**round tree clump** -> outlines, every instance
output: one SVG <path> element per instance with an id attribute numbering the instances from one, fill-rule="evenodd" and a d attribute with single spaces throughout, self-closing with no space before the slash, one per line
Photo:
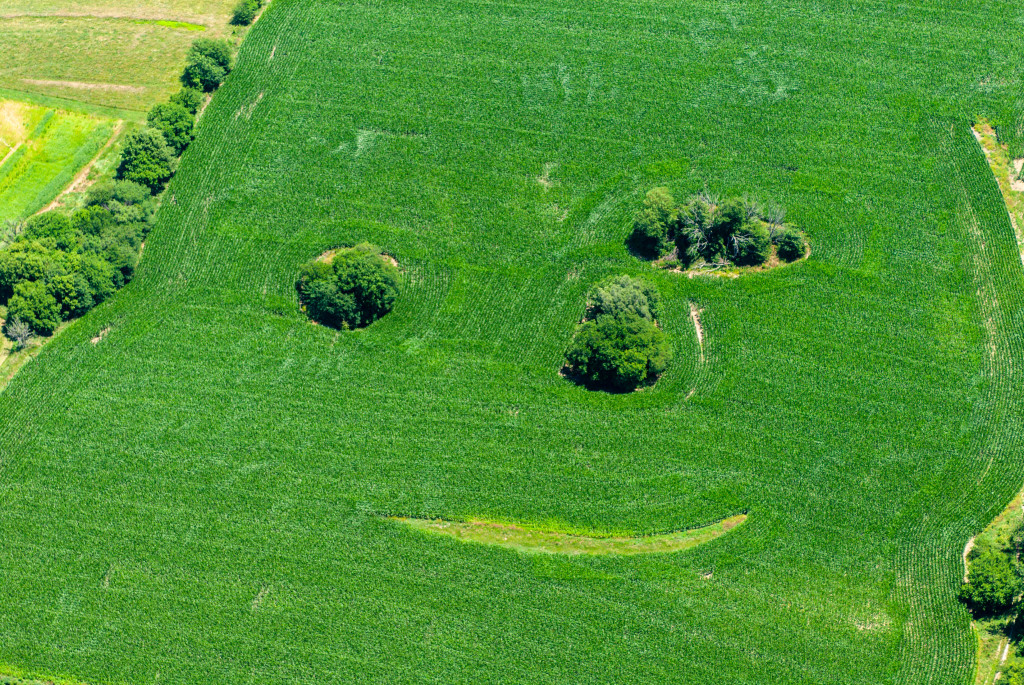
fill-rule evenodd
<path id="1" fill-rule="evenodd" d="M 296 287 L 303 311 L 314 321 L 333 328 L 348 329 L 364 327 L 383 316 L 391 310 L 398 294 L 398 269 L 383 256 L 378 248 L 366 242 L 351 248 L 344 248 L 302 265 Z"/>
<path id="2" fill-rule="evenodd" d="M 592 388 L 621 392 L 633 390 L 642 385 L 652 383 L 665 369 L 671 359 L 672 351 L 665 334 L 656 324 L 658 297 L 654 289 L 640 281 L 626 276 L 621 276 L 595 288 L 588 301 L 587 318 L 580 326 L 566 354 L 567 366 L 570 374 Z"/>
<path id="3" fill-rule="evenodd" d="M 774 237 L 774 241 L 777 247 L 777 254 L 780 259 L 787 262 L 793 262 L 803 257 L 806 252 L 806 239 L 803 233 L 797 229 L 785 225 L 783 228 L 777 231 Z"/>
<path id="4" fill-rule="evenodd" d="M 990 543 L 977 545 L 968 557 L 969 565 L 969 581 L 961 586 L 959 594 L 961 601 L 965 602 L 976 615 L 991 615 L 1009 609 L 1017 595 L 1021 590 L 1021 582 L 1009 553 Z"/>

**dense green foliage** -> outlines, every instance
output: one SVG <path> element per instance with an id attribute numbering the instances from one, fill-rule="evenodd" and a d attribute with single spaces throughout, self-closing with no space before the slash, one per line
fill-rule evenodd
<path id="1" fill-rule="evenodd" d="M 147 121 L 149 126 L 161 132 L 167 144 L 172 150 L 176 156 L 180 156 L 192 141 L 194 137 L 194 114 L 181 105 L 171 102 L 157 104 L 148 112 Z"/>
<path id="2" fill-rule="evenodd" d="M 174 104 L 180 105 L 193 115 L 197 114 L 201 106 L 204 99 L 203 91 L 188 87 L 183 87 L 176 93 L 170 97 L 169 101 Z"/>
<path id="3" fill-rule="evenodd" d="M 620 276 L 595 288 L 588 301 L 587 318 L 580 326 L 566 354 L 567 364 L 570 374 L 592 387 L 621 392 L 634 390 L 641 385 L 653 382 L 665 371 L 672 356 L 672 350 L 665 335 L 656 325 L 659 302 L 657 291 L 649 285 L 627 276 Z"/>
<path id="4" fill-rule="evenodd" d="M 169 147 L 162 133 L 152 128 L 144 128 L 129 133 L 124 140 L 119 167 L 116 174 L 119 179 L 130 181 L 148 187 L 152 193 L 160 192 L 173 174 L 176 167 L 174 151 Z"/>
<path id="5" fill-rule="evenodd" d="M 248 26 L 253 22 L 260 8 L 261 4 L 260 0 L 239 0 L 233 12 L 231 23 L 240 26 Z"/>
<path id="6" fill-rule="evenodd" d="M 1017 560 L 1018 549 L 1014 547 L 1001 547 L 985 539 L 980 539 L 968 556 L 969 568 L 968 582 L 962 585 L 959 592 L 960 599 L 969 606 L 976 615 L 983 616 L 991 615 L 1009 610 L 1017 597 L 1024 588 L 1021 577 L 1022 571 Z"/>
<path id="7" fill-rule="evenodd" d="M 760 205 L 745 198 L 732 198 L 720 203 L 717 197 L 705 192 L 693 196 L 683 205 L 678 205 L 667 187 L 657 187 L 647 193 L 642 207 L 634 219 L 632 232 L 628 240 L 631 249 L 639 255 L 654 258 L 668 254 L 675 245 L 676 255 L 673 262 L 688 266 L 696 264 L 750 266 L 764 265 L 771 255 L 773 244 L 778 245 L 779 257 L 784 261 L 793 261 L 803 256 L 807 241 L 802 231 L 769 218 Z"/>
<path id="8" fill-rule="evenodd" d="M 657 257 L 665 254 L 672 248 L 678 211 L 674 198 L 668 188 L 660 187 L 651 190 L 646 194 L 643 206 L 634 220 L 634 228 L 630 239 L 636 251 L 645 255 Z"/>
<path id="9" fill-rule="evenodd" d="M 968 685 L 972 677 L 974 643 L 968 610 L 957 600 L 963 544 L 1009 500 L 1022 482 L 1024 445 L 1024 276 L 1005 208 L 967 123 L 969 113 L 1015 101 L 1024 47 L 1003 37 L 1021 12 L 1014 2 L 960 7 L 945 0 L 895 4 L 635 3 L 530 1 L 514 3 L 275 0 L 247 36 L 235 71 L 215 96 L 167 194 L 133 283 L 63 332 L 0 393 L 0 655 L 15 668 L 104 683 L 230 683 L 699 683 L 703 685 Z M 644 192 L 661 185 L 682 200 L 701 190 L 774 199 L 815 239 L 809 260 L 747 278 L 688 278 L 641 264 L 623 245 Z M 640 274 L 663 295 L 658 316 L 675 356 L 656 386 L 634 394 L 589 393 L 556 374 L 593 285 L 620 273 Z M 655 534 L 698 526 L 746 510 L 745 525 L 709 544 L 676 554 L 574 558 L 523 554 L 424 535 L 386 520 L 387 514 L 518 522 L 593 534 Z M 387 246 L 404 268 L 399 305 L 356 336 L 313 325 L 297 310 L 296 267 L 328 246 L 364 239 Z M 701 309 L 703 346 L 697 340 L 689 303 Z M 535 180 L 553 162 L 551 188 Z"/>
<path id="10" fill-rule="evenodd" d="M 1024 661 L 1020 660 L 1016 660 L 1006 664 L 1001 670 L 1001 675 L 997 681 L 997 685 L 1024 685 Z"/>
<path id="11" fill-rule="evenodd" d="M 187 54 L 186 63 L 181 80 L 184 87 L 209 92 L 217 88 L 231 70 L 233 59 L 232 55 L 233 51 L 231 44 L 227 40 L 219 39 L 200 38 L 195 41 Z"/>
<path id="12" fill-rule="evenodd" d="M 303 309 L 314 321 L 335 328 L 357 328 L 367 326 L 390 311 L 397 297 L 398 289 L 398 269 L 383 258 L 377 247 L 364 243 L 352 248 L 340 249 L 329 259 L 317 259 L 302 265 L 296 287 Z"/>
<path id="13" fill-rule="evenodd" d="M 148 192 L 134 183 L 122 181 L 108 186 L 100 186 L 90 192 L 87 205 L 68 216 L 56 211 L 44 213 L 29 220 L 13 242 L 0 252 L 0 305 L 6 305 L 8 320 L 21 320 L 36 334 L 50 335 L 62 321 L 82 315 L 129 281 L 133 275 L 142 241 L 149 229 L 153 208 Z M 13 339 L 10 331 L 4 331 Z"/>

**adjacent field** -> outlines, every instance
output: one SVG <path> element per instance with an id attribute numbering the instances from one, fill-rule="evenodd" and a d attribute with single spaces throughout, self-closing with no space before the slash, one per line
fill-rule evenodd
<path id="1" fill-rule="evenodd" d="M 0 0 L 0 87 L 22 92 L 64 98 L 102 106 L 144 111 L 157 102 L 164 100 L 179 87 L 178 78 L 186 51 L 197 35 L 220 37 L 230 32 L 228 23 L 234 3 L 230 0 L 204 0 L 200 3 L 175 0 L 143 0 L 136 4 L 123 0 L 60 0 L 44 3 L 15 0 Z"/>
<path id="2" fill-rule="evenodd" d="M 1003 110 L 1018 95 L 1024 47 L 998 38 L 1020 15 L 1016 5 L 985 1 L 966 10 L 942 0 L 905 5 L 664 2 L 276 0 L 246 39 L 238 68 L 211 103 L 164 203 L 136 279 L 113 299 L 71 325 L 0 393 L 0 663 L 88 683 L 654 683 L 848 685 L 971 683 L 975 645 L 968 614 L 955 598 L 964 543 L 998 513 L 1024 480 L 1024 273 L 1002 197 L 969 126 L 975 114 Z M 644 191 L 662 183 L 683 197 L 702 188 L 778 201 L 813 240 L 812 256 L 790 267 L 733 279 L 692 279 L 656 271 L 623 246 Z M 622 395 L 591 393 L 559 377 L 558 370 L 592 284 L 619 272 L 651 278 L 666 300 L 659 321 L 675 344 L 675 361 L 653 389 Z M 380 244 L 404 268 L 401 298 L 388 316 L 359 333 L 311 326 L 295 305 L 298 265 L 349 240 Z M 602 535 L 641 536 L 698 526 L 739 512 L 751 517 L 727 535 L 680 553 L 627 556 L 523 554 L 409 530 L 385 517 L 514 521 Z"/>
<path id="3" fill-rule="evenodd" d="M 5 151 L 0 139 L 0 157 L 6 160 L 0 164 L 0 222 L 22 219 L 41 209 L 57 196 L 73 179 L 78 171 L 90 161 L 110 138 L 115 128 L 114 121 L 84 114 L 0 101 L 0 118 L 4 112 L 13 113 L 7 119 L 12 130 L 16 130 L 21 135 L 11 139 L 16 143 Z"/>

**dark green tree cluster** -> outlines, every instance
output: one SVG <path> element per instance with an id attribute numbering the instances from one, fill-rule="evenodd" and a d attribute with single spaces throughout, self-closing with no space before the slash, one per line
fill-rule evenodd
<path id="1" fill-rule="evenodd" d="M 378 248 L 368 243 L 363 243 L 354 247 L 338 250 L 329 260 L 317 259 L 302 266 L 296 285 L 301 306 L 311 319 L 326 326 L 345 329 L 364 327 L 388 313 L 396 300 L 398 292 L 398 269 L 386 260 Z"/>
<path id="2" fill-rule="evenodd" d="M 25 325 L 35 334 L 50 335 L 62 321 L 81 315 L 108 297 L 131 279 L 137 262 L 141 244 L 151 225 L 155 202 L 146 188 L 129 181 L 121 181 L 90 190 L 86 206 L 69 215 L 54 210 L 28 219 L 12 244 L 0 251 L 0 303 L 7 306 L 7 325 L 4 330 L 11 336 L 21 333 L 20 325 Z"/>
<path id="3" fill-rule="evenodd" d="M 642 385 L 652 383 L 664 371 L 671 359 L 672 351 L 665 334 L 656 324 L 660 299 L 655 289 L 642 281 L 621 275 L 598 286 L 590 293 L 585 321 L 579 327 L 566 355 L 567 367 L 570 375 L 592 388 L 620 392 L 633 390 Z"/>
<path id="4" fill-rule="evenodd" d="M 235 7 L 231 21 L 232 24 L 238 26 L 247 26 L 252 24 L 262 5 L 262 0 L 240 0 Z"/>
<path id="5" fill-rule="evenodd" d="M 971 610 L 976 616 L 989 616 L 1006 612 L 1012 608 L 1017 597 L 1022 591 L 1021 567 L 1017 559 L 1018 542 L 1000 544 L 996 541 L 986 537 L 979 537 L 976 544 L 968 556 L 968 581 L 960 586 L 959 597 Z"/>
<path id="6" fill-rule="evenodd" d="M 186 57 L 186 65 L 181 77 L 181 81 L 184 87 L 207 92 L 213 91 L 223 82 L 233 65 L 232 46 L 229 41 L 221 39 L 200 38 L 193 43 Z"/>
<path id="7" fill-rule="evenodd" d="M 649 191 L 635 219 L 629 243 L 634 252 L 648 258 L 659 258 L 675 251 L 677 260 L 685 266 L 700 264 L 755 266 L 764 264 L 770 256 L 773 244 L 780 259 L 788 262 L 801 258 L 806 252 L 806 237 L 801 231 L 783 222 L 780 212 L 766 212 L 756 203 L 743 198 L 732 198 L 723 202 L 705 193 L 692 197 L 683 205 L 677 204 L 668 188 L 658 187 Z"/>

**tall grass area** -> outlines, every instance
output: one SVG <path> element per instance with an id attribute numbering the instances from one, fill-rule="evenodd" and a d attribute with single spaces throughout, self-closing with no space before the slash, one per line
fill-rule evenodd
<path id="1" fill-rule="evenodd" d="M 114 124 L 111 120 L 73 112 L 21 105 L 26 110 L 25 123 L 35 123 L 29 134 L 7 154 L 0 154 L 0 158 L 7 158 L 0 167 L 0 222 L 23 219 L 41 209 L 56 197 L 73 179 L 76 173 L 92 159 L 112 135 Z"/>
<path id="2" fill-rule="evenodd" d="M 163 204 L 134 282 L 57 337 L 0 395 L 0 660 L 25 672 L 95 683 L 360 682 L 813 684 L 970 683 L 975 649 L 968 612 L 956 601 L 964 543 L 1008 502 L 1024 479 L 1021 364 L 1024 275 L 1000 192 L 968 127 L 972 114 L 999 109 L 1020 85 L 1021 49 L 995 39 L 1019 14 L 1013 5 L 985 1 L 964 14 L 944 0 L 902 5 L 756 3 L 424 0 L 418 3 L 275 0 L 245 41 L 237 68 L 214 98 Z M 645 191 L 662 184 L 683 197 L 703 189 L 776 201 L 811 238 L 812 255 L 789 267 L 737 279 L 691 278 L 658 270 L 628 254 L 624 243 Z M 664 297 L 660 324 L 675 344 L 674 362 L 653 388 L 620 396 L 588 391 L 557 375 L 592 284 L 622 272 L 648 278 Z M 648 535 L 700 526 L 745 511 L 749 519 L 728 535 L 681 553 L 624 557 L 532 555 L 423 534 L 384 517 L 505 520 L 589 534 Z M 299 312 L 293 286 L 300 264 L 340 244 L 365 240 L 381 246 L 404 270 L 400 297 L 391 313 L 362 331 L 340 332 L 313 325 Z M 690 314 L 691 302 L 703 311 L 703 363 Z"/>

